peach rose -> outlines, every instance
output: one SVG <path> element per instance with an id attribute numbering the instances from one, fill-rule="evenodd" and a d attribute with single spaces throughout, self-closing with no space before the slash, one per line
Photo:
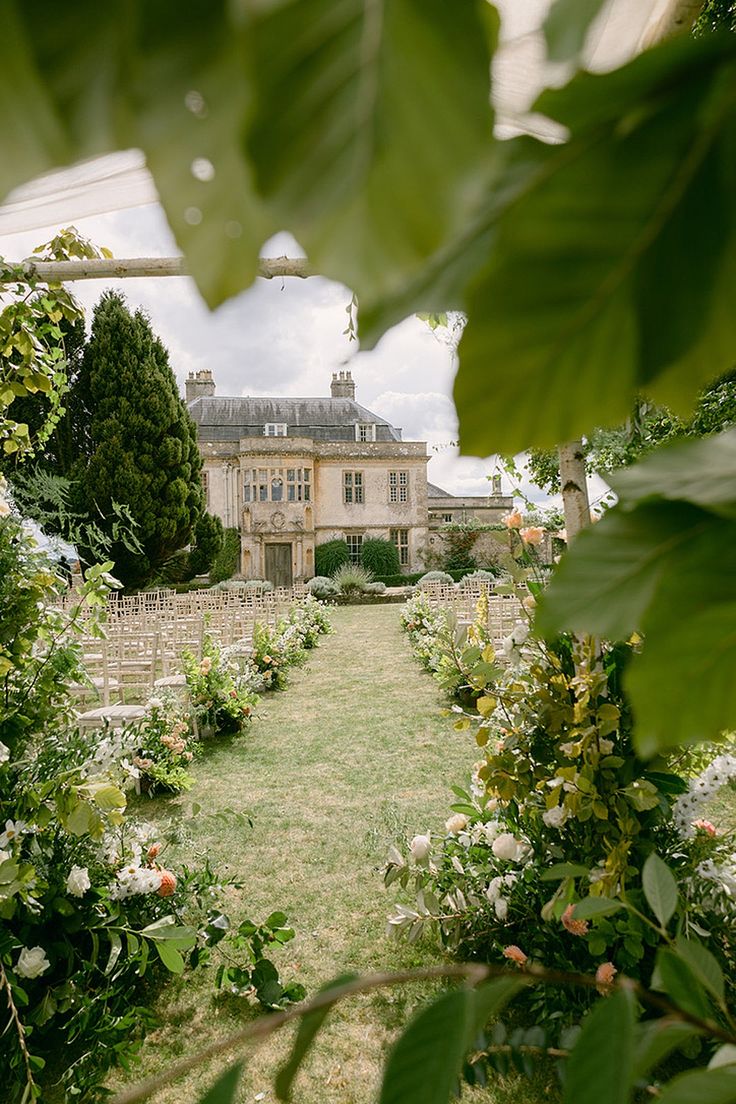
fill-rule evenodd
<path id="1" fill-rule="evenodd" d="M 517 508 L 503 518 L 504 522 L 508 529 L 520 529 L 523 523 L 523 519 L 522 515 L 518 509 Z"/>
<path id="2" fill-rule="evenodd" d="M 516 945 L 509 945 L 503 949 L 503 955 L 521 967 L 525 965 L 528 960 L 528 956 Z"/>
<path id="3" fill-rule="evenodd" d="M 460 813 L 456 813 L 446 821 L 445 827 L 448 834 L 456 835 L 465 830 L 468 824 L 468 817 Z"/>
<path id="4" fill-rule="evenodd" d="M 692 826 L 697 830 L 705 832 L 708 836 L 715 837 L 717 834 L 717 829 L 710 821 L 703 819 L 698 819 L 692 822 Z"/>
<path id="5" fill-rule="evenodd" d="M 602 995 L 607 995 L 610 991 L 617 973 L 616 967 L 609 961 L 598 966 L 595 977 L 597 990 Z"/>
<path id="6" fill-rule="evenodd" d="M 540 527 L 528 527 L 520 531 L 520 536 L 525 543 L 532 546 L 539 546 L 543 540 L 544 530 Z"/>
<path id="7" fill-rule="evenodd" d="M 157 892 L 160 897 L 167 897 L 173 895 L 176 889 L 177 883 L 177 879 L 173 873 L 165 869 L 160 871 L 160 884 Z"/>
<path id="8" fill-rule="evenodd" d="M 567 931 L 576 936 L 583 936 L 587 934 L 589 926 L 587 920 L 574 919 L 573 914 L 575 905 L 570 903 L 565 910 L 561 918 L 561 922 Z"/>

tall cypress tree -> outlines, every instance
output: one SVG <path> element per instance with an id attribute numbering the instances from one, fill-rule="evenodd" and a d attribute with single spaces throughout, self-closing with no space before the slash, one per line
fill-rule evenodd
<path id="1" fill-rule="evenodd" d="M 126 505 L 137 527 L 135 534 L 143 552 L 133 552 L 111 532 L 115 573 L 129 590 L 145 586 L 165 560 L 187 543 L 202 509 L 201 460 L 197 444 L 196 427 L 180 397 L 166 349 L 153 332 L 146 316 L 140 310 L 132 315 L 120 293 L 106 292 L 95 308 L 91 333 L 74 391 L 73 409 L 78 456 L 71 473 L 81 503 L 95 513 L 98 524 L 104 528 L 107 517 L 113 525 L 113 503 Z"/>

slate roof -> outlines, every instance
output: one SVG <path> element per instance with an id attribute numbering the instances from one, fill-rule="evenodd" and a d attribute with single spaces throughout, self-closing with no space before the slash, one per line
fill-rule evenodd
<path id="1" fill-rule="evenodd" d="M 427 482 L 427 490 L 428 498 L 436 498 L 440 497 L 445 498 L 456 497 L 434 484 Z"/>
<path id="2" fill-rule="evenodd" d="M 218 397 L 197 397 L 189 405 L 189 410 L 198 427 L 200 436 L 206 440 L 223 441 L 234 441 L 244 437 L 263 436 L 265 423 L 286 423 L 288 436 L 330 441 L 355 441 L 355 423 L 372 423 L 376 425 L 376 441 L 401 441 L 401 431 L 353 400 L 345 398 L 284 398 Z"/>

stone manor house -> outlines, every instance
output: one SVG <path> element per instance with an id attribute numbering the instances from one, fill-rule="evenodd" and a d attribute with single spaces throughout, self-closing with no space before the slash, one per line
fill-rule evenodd
<path id="1" fill-rule="evenodd" d="M 474 517 L 486 523 L 498 522 L 512 506 L 512 499 L 500 494 L 500 480 L 494 482 L 492 496 L 463 498 L 453 496 L 427 482 L 427 443 L 402 440 L 402 431 L 357 403 L 351 371 L 333 372 L 330 398 L 284 398 L 218 397 L 211 370 L 191 372 L 185 384 L 187 406 L 198 428 L 207 509 L 227 526 L 241 531 L 241 575 L 246 578 L 267 578 L 278 586 L 314 576 L 315 546 L 338 537 L 347 541 L 353 561 L 358 562 L 363 539 L 377 537 L 391 540 L 397 547 L 403 572 L 422 571 L 431 545 L 442 545 L 441 525 Z"/>

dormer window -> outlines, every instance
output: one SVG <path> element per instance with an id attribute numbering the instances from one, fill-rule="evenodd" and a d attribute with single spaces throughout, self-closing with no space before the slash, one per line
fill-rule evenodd
<path id="1" fill-rule="evenodd" d="M 361 442 L 375 442 L 376 438 L 376 427 L 375 423 L 356 423 L 355 427 L 356 441 Z"/>
<path id="2" fill-rule="evenodd" d="M 287 423 L 266 423 L 264 426 L 264 435 L 270 437 L 287 437 Z"/>

